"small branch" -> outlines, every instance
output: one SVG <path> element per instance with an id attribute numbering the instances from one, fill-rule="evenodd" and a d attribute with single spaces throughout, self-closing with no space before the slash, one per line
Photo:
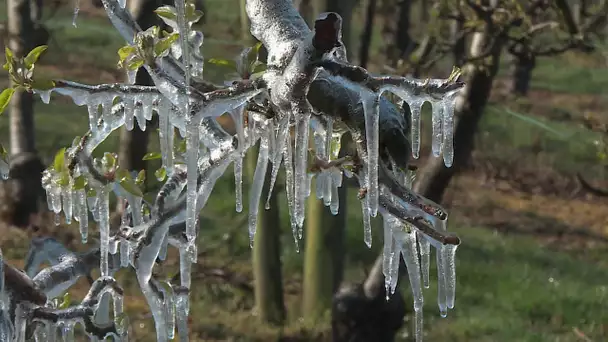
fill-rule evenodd
<path id="1" fill-rule="evenodd" d="M 426 94 L 431 95 L 443 95 L 460 89 L 464 86 L 464 82 L 457 80 L 458 76 L 451 79 L 433 79 L 421 80 L 408 77 L 400 77 L 388 76 L 376 77 L 372 76 L 363 68 L 356 66 L 329 60 L 323 60 L 313 63 L 313 66 L 322 68 L 330 72 L 331 74 L 341 76 L 354 82 L 359 83 L 376 92 L 387 86 L 391 86 L 405 88 L 414 95 Z"/>

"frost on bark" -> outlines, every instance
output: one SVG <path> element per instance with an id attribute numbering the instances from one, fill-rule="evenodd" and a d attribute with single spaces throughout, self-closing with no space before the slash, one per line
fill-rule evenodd
<path id="1" fill-rule="evenodd" d="M 360 184 L 359 198 L 363 214 L 364 243 L 371 245 L 371 217 L 384 216 L 384 256 L 382 262 L 387 294 L 395 291 L 400 260 L 406 264 L 415 299 L 417 339 L 422 338 L 422 287 L 428 280 L 430 246 L 437 251 L 440 311 L 443 316 L 454 305 L 455 283 L 455 251 L 461 240 L 446 231 L 448 214 L 443 208 L 411 190 L 413 176 L 407 166 L 411 155 L 418 159 L 420 147 L 420 108 L 425 101 L 432 104 L 432 152 L 449 167 L 453 164 L 454 100 L 463 86 L 457 71 L 445 79 L 425 79 L 372 75 L 362 68 L 349 64 L 341 37 L 341 17 L 334 13 L 322 13 L 310 29 L 289 0 L 247 0 L 246 7 L 253 35 L 268 51 L 267 70 L 219 87 L 202 80 L 203 58 L 201 51 L 204 35 L 191 27 L 201 15 L 183 0 L 175 0 L 175 7 L 164 7 L 158 12 L 171 31 L 161 37 L 154 27 L 143 32 L 125 6 L 125 0 L 101 0 L 110 20 L 129 45 L 120 50 L 121 61 L 127 68 L 130 83 L 137 67 L 143 66 L 152 78 L 153 86 L 126 84 L 87 85 L 56 79 L 50 89 L 33 89 L 47 103 L 52 92 L 71 98 L 76 105 L 88 107 L 89 132 L 58 154 L 43 176 L 49 209 L 79 223 L 83 241 L 88 239 L 89 211 L 100 230 L 98 249 L 81 255 L 70 252 L 55 243 L 45 242 L 32 253 L 31 260 L 46 260 L 53 265 L 31 276 L 18 275 L 19 283 L 7 281 L 4 288 L 11 300 L 2 326 L 14 327 L 8 332 L 20 342 L 30 330 L 41 336 L 60 334 L 71 340 L 74 325 L 82 324 L 89 335 L 103 338 L 109 334 L 120 341 L 126 339 L 128 319 L 122 312 L 122 291 L 112 276 L 121 268 L 130 268 L 134 273 L 153 316 L 158 341 L 166 341 L 178 334 L 182 341 L 188 340 L 189 294 L 197 289 L 191 287 L 192 264 L 197 262 L 197 237 L 199 229 L 198 214 L 209 200 L 216 182 L 232 164 L 238 179 L 242 175 L 243 155 L 253 146 L 260 144 L 249 196 L 248 234 L 253 245 L 256 238 L 259 205 L 264 201 L 262 189 L 269 169 L 271 189 L 282 164 L 285 170 L 287 199 L 294 240 L 302 239 L 307 198 L 315 193 L 333 213 L 339 211 L 338 191 L 346 176 Z M 153 117 L 158 118 L 162 166 L 159 178 L 164 182 L 155 199 L 146 201 L 137 187 L 139 180 L 119 165 L 111 152 L 95 159 L 90 155 L 115 129 L 145 127 Z M 89 295 L 78 305 L 57 306 L 9 295 L 26 283 L 31 293 L 52 298 L 64 292 L 80 277 L 88 273 L 91 267 L 99 267 L 101 276 L 92 285 Z M 168 247 L 178 248 L 180 261 L 179 281 L 165 282 L 152 275 L 156 262 L 166 257 Z M 113 194 L 126 198 L 129 205 L 119 230 L 110 232 L 109 199 Z M 339 158 L 341 136 L 350 133 L 357 152 Z M 229 135 L 214 119 L 227 114 L 235 121 L 236 135 Z M 395 106 L 384 95 L 392 92 L 400 101 Z M 173 145 L 176 138 L 185 143 L 179 146 Z M 311 188 L 311 179 L 316 178 L 316 189 Z M 411 116 L 401 109 L 408 104 Z M 237 195 L 237 209 L 243 196 Z"/>

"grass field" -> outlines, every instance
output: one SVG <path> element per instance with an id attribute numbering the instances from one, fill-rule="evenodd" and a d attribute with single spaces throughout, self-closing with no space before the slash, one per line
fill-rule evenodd
<path id="1" fill-rule="evenodd" d="M 607 201 L 580 194 L 568 197 L 559 193 L 533 193 L 514 183 L 546 184 L 549 173 L 568 180 L 581 171 L 599 183 L 604 181 L 604 166 L 598 161 L 594 141 L 599 137 L 581 126 L 581 118 L 591 113 L 605 118 L 606 98 L 602 93 L 608 84 L 608 72 L 600 57 L 568 54 L 559 58 L 543 59 L 535 70 L 530 97 L 522 101 L 506 100 L 497 95 L 500 89 L 499 81 L 478 133 L 474 164 L 510 165 L 514 168 L 496 183 L 483 183 L 484 176 L 477 167 L 466 172 L 456 180 L 448 192 L 445 205 L 451 210 L 451 228 L 464 240 L 457 255 L 457 307 L 444 319 L 439 316 L 436 301 L 435 276 L 425 295 L 425 330 L 429 341 L 608 341 L 608 246 L 596 237 L 608 235 Z M 192 340 L 268 341 L 277 340 L 328 340 L 329 320 L 313 325 L 299 319 L 303 254 L 295 253 L 285 207 L 281 206 L 283 279 L 289 316 L 287 325 L 280 329 L 259 324 L 253 305 L 253 292 L 237 284 L 252 285 L 251 257 L 246 230 L 246 215 L 234 212 L 234 183 L 232 173 L 228 171 L 214 190 L 213 196 L 202 214 L 199 263 L 194 281 L 191 314 Z M 46 22 L 54 35 L 40 70 L 49 76 L 91 83 L 120 81 L 123 76 L 115 69 L 116 51 L 123 42 L 104 18 L 86 10 L 80 16 L 77 29 L 71 26 L 71 11 L 65 8 Z M 50 105 L 36 104 L 36 140 L 41 155 L 48 163 L 57 149 L 68 144 L 87 129 L 86 109 L 72 105 L 64 98 L 54 97 Z M 236 0 L 209 0 L 207 6 L 205 57 L 231 58 L 240 48 Z M 372 250 L 364 246 L 360 210 L 353 190 L 348 194 L 345 281 L 360 281 L 382 247 L 380 229 L 375 229 Z M 133 340 L 148 341 L 152 338 L 152 321 L 142 298 L 138 297 L 136 281 L 129 273 L 120 273 L 120 277 L 128 296 L 127 305 L 134 333 Z M 1 235 L 3 253 L 19 266 L 27 248 L 27 236 L 22 232 Z M 238 276 L 239 282 L 217 279 L 205 271 L 220 267 Z M 9 117 L 0 117 L 0 142 L 7 145 Z M 171 275 L 177 264 L 171 256 L 159 269 L 160 274 Z M 116 150 L 118 137 L 112 136 L 99 150 L 104 151 Z M 67 232 L 77 233 L 77 227 L 59 227 L 56 234 L 65 238 Z M 411 324 L 409 316 L 399 340 L 408 340 Z M 218 81 L 221 72 L 210 67 L 206 71 L 209 78 Z M 83 297 L 86 284 L 80 283 L 74 290 L 75 298 Z M 375 32 L 375 49 L 382 44 L 379 32 Z M 404 278 L 401 288 L 404 294 L 410 294 Z M 530 170 L 523 177 L 514 177 L 520 170 Z M 5 86 L 6 74 L 0 74 L 0 86 Z M 152 137 L 151 149 L 158 149 L 157 139 Z M 427 126 L 422 136 L 428 139 L 431 131 Z M 77 242 L 71 242 L 75 248 L 85 248 Z M 284 193 L 280 193 L 280 204 L 285 202 Z"/>

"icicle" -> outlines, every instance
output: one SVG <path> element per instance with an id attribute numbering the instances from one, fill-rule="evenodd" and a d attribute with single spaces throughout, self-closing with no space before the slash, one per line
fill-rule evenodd
<path id="1" fill-rule="evenodd" d="M 120 245 L 120 266 L 124 268 L 128 266 L 130 261 L 129 255 L 129 251 L 130 247 L 129 242 L 126 240 L 121 240 Z"/>
<path id="2" fill-rule="evenodd" d="M 109 219 L 109 196 L 108 189 L 103 186 L 97 189 L 98 203 L 99 218 L 100 240 L 100 272 L 102 277 L 109 275 L 108 262 L 109 232 L 110 234 Z"/>
<path id="3" fill-rule="evenodd" d="M 42 102 L 45 104 L 49 104 L 52 91 L 53 90 L 48 90 L 44 91 L 40 90 L 36 90 L 35 93 L 39 94 L 40 97 Z"/>
<path id="4" fill-rule="evenodd" d="M 243 193 L 242 189 L 243 179 L 243 156 L 237 156 L 234 162 L 235 184 L 236 209 L 237 212 L 242 212 L 243 206 Z"/>
<path id="5" fill-rule="evenodd" d="M 68 189 L 64 189 L 64 190 L 61 195 L 63 203 L 63 209 L 65 216 L 65 221 L 67 225 L 71 224 L 73 206 L 72 205 L 72 193 L 73 192 Z"/>
<path id="6" fill-rule="evenodd" d="M 289 113 L 286 113 L 283 118 L 282 117 L 277 126 L 277 133 L 275 141 L 275 147 L 274 152 L 271 157 L 272 159 L 272 166 L 269 189 L 267 198 L 265 206 L 265 209 L 270 209 L 270 202 L 274 187 L 278 174 L 283 156 L 286 143 L 286 139 L 290 139 L 289 130 L 289 121 L 290 117 Z"/>
<path id="7" fill-rule="evenodd" d="M 167 335 L 170 340 L 174 339 L 175 335 L 175 294 L 172 287 L 171 283 L 167 281 L 165 284 L 165 290 L 164 294 L 165 296 L 164 300 L 165 308 L 165 316 L 167 331 Z"/>
<path id="8" fill-rule="evenodd" d="M 146 129 L 146 125 L 147 125 L 144 113 L 144 110 L 143 97 L 137 97 L 137 99 L 134 104 L 133 115 L 136 119 L 140 130 L 145 131 Z"/>
<path id="9" fill-rule="evenodd" d="M 268 134 L 264 134 L 260 139 L 259 152 L 253 179 L 252 187 L 250 191 L 249 213 L 248 226 L 250 243 L 250 247 L 253 248 L 259 208 L 259 204 L 261 197 L 267 171 L 269 147 L 269 143 Z"/>
<path id="10" fill-rule="evenodd" d="M 362 211 L 364 230 L 364 241 L 368 248 L 371 248 L 372 242 L 371 221 L 370 215 L 369 212 L 369 206 L 365 198 L 361 200 L 362 207 Z"/>
<path id="11" fill-rule="evenodd" d="M 390 269 L 393 251 L 393 232 L 391 218 L 388 214 L 385 214 L 383 218 L 384 223 L 383 228 L 384 232 L 383 243 L 383 252 L 382 256 L 383 274 L 385 278 L 385 290 L 387 301 L 389 298 L 391 280 L 391 276 Z"/>
<path id="12" fill-rule="evenodd" d="M 88 214 L 87 201 L 86 192 L 83 188 L 82 190 L 77 190 L 77 206 L 79 209 L 79 228 L 81 236 L 82 243 L 87 243 L 88 233 Z"/>
<path id="13" fill-rule="evenodd" d="M 175 313 L 177 320 L 177 327 L 179 336 L 181 342 L 185 342 L 189 341 L 188 334 L 188 325 L 189 303 L 189 292 L 188 288 L 178 287 L 175 290 L 176 299 L 175 297 Z"/>
<path id="14" fill-rule="evenodd" d="M 293 165 L 293 158 L 291 140 L 290 135 L 287 135 L 285 142 L 285 146 L 283 152 L 285 163 L 286 187 L 286 195 L 288 203 L 288 208 L 293 237 L 294 239 L 296 250 L 299 254 L 298 232 L 298 228 L 295 216 L 294 184 Z"/>
<path id="15" fill-rule="evenodd" d="M 440 104 L 443 108 L 443 118 L 442 124 L 443 134 L 443 155 L 444 163 L 447 167 L 451 167 L 453 163 L 454 155 L 453 143 L 454 127 L 454 106 L 453 101 L 450 96 L 450 98 L 442 100 Z"/>
<path id="16" fill-rule="evenodd" d="M 392 249 L 390 265 L 390 294 L 393 295 L 396 289 L 399 277 L 399 268 L 400 262 L 399 262 L 401 254 L 401 246 L 399 242 L 393 237 L 392 243 L 393 245 Z"/>
<path id="17" fill-rule="evenodd" d="M 364 111 L 366 134 L 367 158 L 367 170 L 366 174 L 367 192 L 366 198 L 369 214 L 373 217 L 377 216 L 378 206 L 378 170 L 379 148 L 379 95 L 375 94 L 362 94 L 362 103 Z"/>
<path id="18" fill-rule="evenodd" d="M 196 253 L 196 246 L 192 243 L 188 243 L 186 247 L 182 247 L 179 251 L 180 261 L 180 281 L 182 286 L 189 288 L 191 283 L 192 264 L 192 260 L 195 259 Z"/>
<path id="19" fill-rule="evenodd" d="M 27 317 L 28 317 L 26 310 L 26 303 L 18 303 L 16 308 L 15 317 L 15 322 L 14 327 L 16 336 L 14 342 L 25 342 L 26 340 Z"/>
<path id="20" fill-rule="evenodd" d="M 417 239 L 420 250 L 421 270 L 423 285 L 425 288 L 429 288 L 429 280 L 430 258 L 430 242 L 426 239 L 422 233 L 418 232 L 417 235 Z"/>
<path id="21" fill-rule="evenodd" d="M 454 309 L 455 300 L 456 276 L 455 253 L 458 246 L 452 245 L 446 245 L 444 248 L 444 258 L 446 277 L 446 287 L 447 307 L 451 309 Z"/>
<path id="22" fill-rule="evenodd" d="M 186 157 L 187 169 L 187 184 L 186 188 L 187 194 L 187 202 L 186 235 L 188 240 L 192 242 L 195 238 L 196 232 L 196 225 L 198 213 L 196 210 L 197 192 L 198 165 L 199 139 L 199 133 L 198 126 L 193 123 L 189 123 L 187 130 L 187 153 Z"/>
<path id="23" fill-rule="evenodd" d="M 72 23 L 74 27 L 77 27 L 77 19 L 79 12 L 79 8 L 80 0 L 76 0 L 73 15 L 73 19 Z"/>
<path id="24" fill-rule="evenodd" d="M 407 268 L 411 288 L 414 301 L 415 325 L 415 335 L 416 341 L 422 341 L 423 335 L 423 296 L 420 269 L 420 265 L 418 257 L 418 249 L 416 241 L 416 229 L 408 224 L 404 227 L 411 232 L 401 232 L 402 256 Z"/>
<path id="25" fill-rule="evenodd" d="M 174 131 L 173 127 L 170 123 L 169 118 L 169 114 L 168 109 L 165 111 L 159 110 L 158 114 L 159 120 L 159 129 L 160 145 L 162 160 L 162 165 L 165 167 L 167 174 L 171 174 L 173 169 L 174 162 L 173 149 L 174 135 Z M 164 104 L 161 108 L 166 106 Z"/>
<path id="26" fill-rule="evenodd" d="M 235 186 L 236 208 L 236 212 L 242 212 L 243 206 L 242 178 L 243 172 L 243 159 L 246 148 L 244 125 L 244 106 L 241 106 L 229 112 L 235 124 L 236 128 L 238 143 L 238 150 L 239 154 L 236 158 L 234 162 Z"/>
<path id="27" fill-rule="evenodd" d="M 135 84 L 136 80 L 137 70 L 138 69 L 134 70 L 127 69 L 126 71 L 127 79 L 127 83 L 132 85 Z"/>
<path id="28" fill-rule="evenodd" d="M 62 209 L 61 196 L 61 188 L 57 186 L 55 187 L 54 187 L 51 193 L 51 199 L 52 203 L 53 211 L 56 215 L 60 213 Z"/>
<path id="29" fill-rule="evenodd" d="M 308 141 L 309 137 L 310 113 L 298 113 L 295 118 L 296 122 L 295 145 L 294 170 L 294 213 L 298 227 L 302 227 L 304 221 L 307 186 L 307 173 Z"/>
<path id="30" fill-rule="evenodd" d="M 434 156 L 439 157 L 441 153 L 442 149 L 443 140 L 442 133 L 443 107 L 440 102 L 434 101 L 432 104 L 432 151 Z"/>
<path id="31" fill-rule="evenodd" d="M 62 327 L 62 331 L 63 341 L 66 342 L 74 342 L 75 338 L 74 335 L 74 331 L 75 325 L 72 323 L 64 322 Z"/>
<path id="32" fill-rule="evenodd" d="M 420 150 L 420 134 L 421 112 L 424 101 L 416 100 L 417 101 L 412 101 L 409 105 L 411 113 L 411 131 L 412 153 L 414 158 L 418 159 Z"/>
<path id="33" fill-rule="evenodd" d="M 341 174 L 339 171 L 335 171 L 331 173 L 331 175 L 332 181 L 330 210 L 332 214 L 333 215 L 337 215 L 339 212 L 339 195 L 338 188 L 342 185 L 338 183 L 341 182 Z"/>
<path id="34" fill-rule="evenodd" d="M 438 277 L 438 304 L 440 312 L 441 317 L 447 317 L 447 304 L 446 299 L 447 301 L 446 290 L 447 292 L 446 283 L 446 275 L 445 268 L 443 247 L 436 250 L 436 257 Z"/>

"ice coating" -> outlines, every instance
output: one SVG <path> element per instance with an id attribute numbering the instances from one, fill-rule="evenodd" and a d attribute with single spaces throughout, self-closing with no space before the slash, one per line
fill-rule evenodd
<path id="1" fill-rule="evenodd" d="M 86 190 L 76 190 L 55 181 L 57 175 L 49 174 L 51 181 L 45 183 L 50 209 L 57 213 L 64 211 L 67 223 L 72 217 L 80 223 L 83 239 L 87 237 L 88 209 L 103 229 L 100 236 L 102 274 L 113 274 L 112 257 L 105 252 L 119 253 L 115 262 L 122 267 L 134 266 L 140 286 L 153 314 L 159 340 L 171 339 L 176 324 L 181 340 L 187 340 L 188 297 L 191 280 L 192 263 L 196 261 L 197 216 L 208 200 L 215 183 L 230 163 L 234 163 L 237 190 L 242 182 L 242 154 L 260 138 L 262 146 L 250 195 L 254 204 L 250 209 L 250 236 L 257 212 L 268 161 L 272 162 L 271 183 L 273 187 L 282 161 L 286 170 L 286 188 L 291 224 L 295 242 L 302 237 L 305 199 L 311 193 L 310 182 L 312 176 L 307 169 L 309 129 L 315 133 L 316 156 L 326 162 L 336 161 L 333 120 L 325 120 L 317 128 L 307 102 L 287 85 L 305 73 L 305 66 L 310 56 L 310 31 L 290 2 L 279 0 L 247 0 L 247 10 L 252 19 L 252 31 L 269 49 L 269 62 L 275 69 L 268 71 L 263 78 L 273 94 L 267 97 L 275 105 L 276 115 L 267 119 L 260 114 L 246 129 L 243 123 L 243 104 L 264 90 L 253 87 L 240 92 L 235 86 L 226 92 L 233 94 L 230 98 L 201 93 L 191 85 L 198 81 L 190 77 L 203 69 L 197 50 L 202 42 L 202 34 L 191 31 L 185 17 L 185 0 L 176 2 L 178 20 L 174 27 L 181 35 L 174 56 L 165 57 L 155 65 L 147 66 L 155 82 L 155 87 L 120 85 L 88 86 L 65 82 L 59 83 L 55 91 L 73 98 L 75 103 L 89 107 L 91 134 L 84 146 L 84 154 L 89 154 L 113 131 L 122 126 L 132 130 L 135 121 L 144 130 L 154 111 L 159 117 L 161 156 L 169 180 L 183 169 L 183 181 L 176 182 L 174 189 L 166 188 L 167 194 L 153 205 L 137 197 L 122 193 L 129 204 L 123 224 L 128 235 L 111 237 L 105 228 L 108 221 L 107 201 L 89 169 L 82 172 L 97 191 L 97 195 L 87 196 Z M 412 152 L 417 158 L 419 149 L 420 108 L 425 101 L 430 102 L 435 114 L 433 137 L 448 167 L 453 159 L 453 100 L 447 96 L 439 99 L 414 93 L 404 86 L 389 85 L 360 94 L 365 119 L 363 160 L 364 172 L 355 175 L 363 179 L 362 206 L 364 221 L 364 241 L 371 246 L 371 219 L 379 210 L 386 219 L 387 215 L 380 206 L 380 183 L 378 177 L 380 158 L 379 100 L 383 91 L 392 91 L 409 105 L 412 112 Z M 428 286 L 428 268 L 431 243 L 438 251 L 442 271 L 438 275 L 444 286 L 445 307 L 453 308 L 455 283 L 454 247 L 442 247 L 439 241 L 431 239 L 393 216 L 385 226 L 387 293 L 393 293 L 397 285 L 399 258 L 404 257 L 413 290 L 417 341 L 422 336 L 421 283 Z M 181 286 L 171 294 L 151 275 L 156 259 L 164 259 L 169 245 L 179 248 Z M 338 188 L 342 182 L 342 172 L 353 177 L 351 172 L 334 166 L 318 170 L 316 194 L 335 215 L 339 210 Z M 133 22 L 122 0 L 102 0 L 110 19 L 129 43 L 139 29 Z M 430 213 L 422 211 L 410 198 L 397 198 L 389 192 L 391 202 L 408 214 L 422 216 L 437 230 L 443 223 Z M 226 113 L 232 114 L 238 127 L 235 137 L 229 135 L 212 119 Z M 173 149 L 173 132 L 176 127 L 186 139 L 186 153 L 179 155 Z M 173 229 L 186 222 L 186 239 Z M 242 192 L 237 191 L 237 210 L 242 209 Z M 158 216 L 171 209 L 171 219 L 165 220 Z M 399 182 L 411 187 L 411 181 L 400 177 Z M 149 214 L 142 215 L 141 206 L 151 209 Z M 45 99 L 50 98 L 50 91 L 39 94 Z M 113 193 L 120 186 L 108 185 Z M 293 127 L 295 132 L 294 142 L 290 133 Z M 137 234 L 144 235 L 141 239 L 133 238 Z M 326 113 L 315 113 L 326 119 Z"/>
<path id="2" fill-rule="evenodd" d="M 248 228 L 250 247 L 253 248 L 256 229 L 260 201 L 267 171 L 269 151 L 269 139 L 267 135 L 261 136 L 259 147 L 259 152 L 253 178 L 252 187 L 250 193 L 250 205 L 248 221 Z"/>

